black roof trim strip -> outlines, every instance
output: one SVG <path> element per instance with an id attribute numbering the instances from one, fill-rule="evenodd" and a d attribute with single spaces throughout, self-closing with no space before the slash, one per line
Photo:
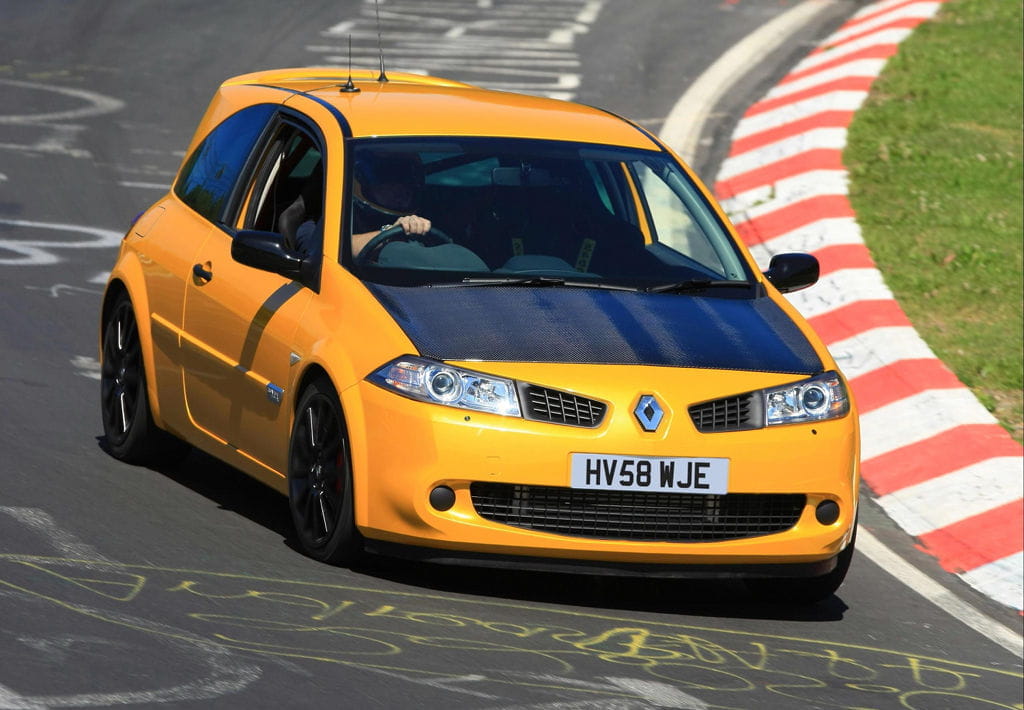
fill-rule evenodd
<path id="1" fill-rule="evenodd" d="M 275 89 L 296 95 L 300 95 L 313 101 L 325 107 L 337 120 L 341 129 L 344 138 L 352 138 L 352 133 L 351 128 L 347 120 L 339 110 L 328 102 L 318 97 L 303 91 L 267 84 L 258 84 L 262 88 Z"/>
<path id="2" fill-rule="evenodd" d="M 603 107 L 587 104 L 583 104 L 590 108 L 604 113 L 620 120 L 626 123 L 636 129 L 644 135 L 663 153 L 667 153 L 665 145 L 652 133 L 647 129 L 637 123 L 633 120 Z"/>

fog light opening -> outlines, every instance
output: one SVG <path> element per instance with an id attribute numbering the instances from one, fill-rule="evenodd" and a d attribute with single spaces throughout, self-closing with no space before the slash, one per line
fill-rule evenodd
<path id="1" fill-rule="evenodd" d="M 436 510 L 442 512 L 449 510 L 454 506 L 456 498 L 455 492 L 451 488 L 442 485 L 434 488 L 429 495 L 429 504 Z"/>
<path id="2" fill-rule="evenodd" d="M 816 518 L 821 525 L 830 525 L 834 523 L 839 519 L 840 513 L 839 505 L 834 501 L 829 500 L 819 503 L 816 509 Z"/>

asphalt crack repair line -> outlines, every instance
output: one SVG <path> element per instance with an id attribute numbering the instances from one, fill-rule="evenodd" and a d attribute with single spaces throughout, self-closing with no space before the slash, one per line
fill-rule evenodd
<path id="1" fill-rule="evenodd" d="M 865 6 L 793 68 L 765 97 L 749 108 L 734 130 L 730 152 L 717 175 L 716 193 L 760 265 L 765 267 L 773 254 L 789 251 L 809 251 L 821 261 L 822 278 L 815 287 L 789 296 L 832 351 L 850 381 L 861 412 L 863 448 L 862 476 L 883 510 L 946 569 L 996 601 L 1021 611 L 1024 574 L 1023 450 L 920 338 L 885 284 L 864 243 L 847 193 L 848 175 L 841 161 L 849 124 L 885 64 L 912 30 L 938 13 L 942 3 L 930 0 L 884 0 Z M 827 7 L 823 0 L 807 0 L 796 8 Z M 664 133 L 681 140 L 674 123 Z M 1013 636 L 1020 653 L 1020 635 Z"/>

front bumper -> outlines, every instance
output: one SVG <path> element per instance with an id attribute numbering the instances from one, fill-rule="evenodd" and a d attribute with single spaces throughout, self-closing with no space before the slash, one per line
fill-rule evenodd
<path id="1" fill-rule="evenodd" d="M 815 562 L 772 564 L 661 564 L 539 557 L 524 555 L 503 555 L 461 551 L 401 544 L 367 539 L 364 547 L 368 553 L 434 564 L 463 566 L 504 570 L 580 574 L 591 576 L 646 577 L 665 579 L 727 579 L 820 577 L 831 572 L 837 565 L 838 555 Z"/>
<path id="2" fill-rule="evenodd" d="M 718 576 L 785 575 L 779 565 L 797 574 L 820 575 L 830 570 L 835 556 L 849 543 L 856 514 L 859 478 L 856 412 L 835 420 L 738 432 L 703 434 L 695 429 L 686 411 L 690 403 L 792 381 L 799 376 L 622 366 L 487 365 L 494 374 L 558 387 L 607 401 L 609 409 L 600 427 L 589 429 L 478 413 L 414 401 L 364 381 L 342 394 L 352 448 L 356 522 L 371 549 L 392 551 L 426 559 L 543 568 L 550 563 L 562 569 L 575 566 L 618 573 Z M 691 456 L 729 458 L 729 495 L 803 496 L 792 525 L 778 532 L 682 542 L 633 532 L 630 539 L 606 533 L 551 532 L 487 519 L 477 511 L 471 492 L 474 482 L 541 490 L 567 490 L 570 485 L 570 456 L 575 453 L 662 457 Z M 644 394 L 653 394 L 667 406 L 664 421 L 656 432 L 645 432 L 631 411 Z M 441 511 L 430 503 L 430 493 L 441 485 L 455 493 L 452 507 Z M 838 505 L 838 519 L 828 524 L 819 523 L 814 511 L 826 500 Z"/>

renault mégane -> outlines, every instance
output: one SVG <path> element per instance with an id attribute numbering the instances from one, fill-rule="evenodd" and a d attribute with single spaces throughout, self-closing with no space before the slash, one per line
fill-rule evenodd
<path id="1" fill-rule="evenodd" d="M 198 447 L 286 494 L 302 548 L 313 558 L 342 565 L 366 550 L 436 561 L 623 574 L 741 576 L 759 593 L 806 601 L 827 597 L 843 582 L 854 548 L 859 476 L 858 421 L 847 383 L 824 345 L 781 294 L 814 284 L 819 268 L 811 255 L 779 254 L 762 274 L 705 187 L 671 150 L 641 126 L 602 110 L 554 100 L 485 90 L 440 78 L 307 68 L 260 72 L 230 79 L 219 88 L 201 122 L 170 192 L 136 219 L 124 238 L 104 296 L 101 315 L 102 414 L 107 447 L 116 458 L 139 463 Z"/>

